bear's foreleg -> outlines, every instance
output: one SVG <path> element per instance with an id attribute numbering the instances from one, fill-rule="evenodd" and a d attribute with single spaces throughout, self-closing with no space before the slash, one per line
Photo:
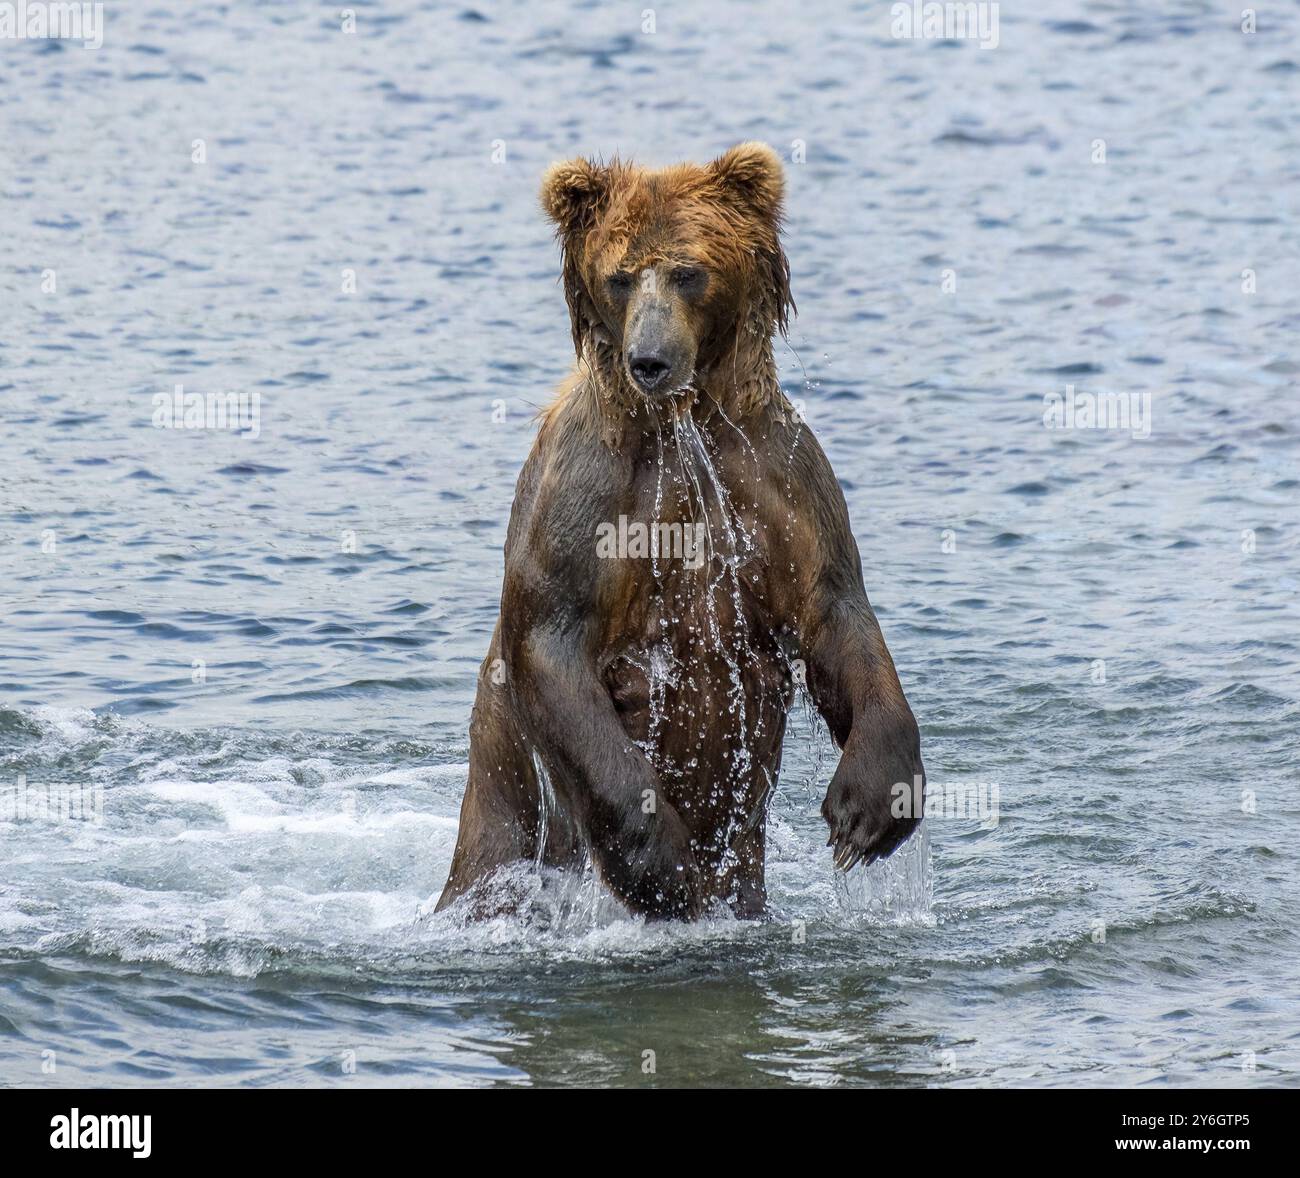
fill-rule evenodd
<path id="1" fill-rule="evenodd" d="M 633 911 L 651 918 L 690 918 L 699 915 L 703 901 L 703 887 L 689 831 L 663 791 L 656 772 L 640 749 L 633 745 L 620 724 L 609 693 L 599 679 L 582 630 L 565 629 L 542 622 L 519 637 L 511 670 L 519 704 L 529 723 L 529 733 L 553 775 L 556 790 L 584 822 L 593 861 L 604 883 Z"/>
<path id="2" fill-rule="evenodd" d="M 808 688 L 843 752 L 820 809 L 829 827 L 835 865 L 843 870 L 890 855 L 915 829 L 923 815 L 924 779 L 918 728 L 865 592 L 860 589 L 829 597 L 811 629 L 811 657 L 808 672 Z"/>

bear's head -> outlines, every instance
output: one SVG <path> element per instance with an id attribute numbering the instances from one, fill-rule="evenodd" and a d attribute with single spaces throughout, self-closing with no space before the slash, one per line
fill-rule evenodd
<path id="1" fill-rule="evenodd" d="M 788 264 L 779 240 L 784 174 L 777 154 L 764 144 L 745 142 L 707 165 L 683 164 L 653 171 L 616 160 L 607 164 L 581 159 L 555 164 L 546 172 L 541 193 L 543 208 L 555 224 L 563 252 L 563 280 L 578 358 L 593 372 L 600 394 L 616 403 L 663 398 L 690 388 L 707 393 L 720 403 L 762 403 L 777 388 L 772 333 L 786 331 L 791 300 Z"/>

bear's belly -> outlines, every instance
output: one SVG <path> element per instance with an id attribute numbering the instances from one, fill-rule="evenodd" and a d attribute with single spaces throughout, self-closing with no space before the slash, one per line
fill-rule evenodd
<path id="1" fill-rule="evenodd" d="M 721 620 L 706 609 L 688 611 L 670 628 L 660 627 L 654 618 L 639 637 L 610 652 L 605 662 L 605 682 L 625 732 L 644 751 L 658 772 L 665 794 L 697 839 L 697 851 L 704 862 L 719 865 L 739 835 L 762 823 L 768 797 L 777 780 L 786 714 L 792 694 L 788 662 L 771 630 L 749 618 Z"/>

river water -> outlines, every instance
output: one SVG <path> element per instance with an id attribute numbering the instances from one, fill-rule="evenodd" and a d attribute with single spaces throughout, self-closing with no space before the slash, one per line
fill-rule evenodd
<path id="1" fill-rule="evenodd" d="M 1001 4 L 998 42 L 893 38 L 888 4 L 720 4 L 643 6 L 526 3 L 358 5 L 355 33 L 326 5 L 211 6 L 109 4 L 101 50 L 48 41 L 0 42 L 0 609 L 0 801 L 76 794 L 95 820 L 0 811 L 0 1085 L 1295 1085 L 1300 1064 L 1300 712 L 1297 381 L 1300 20 L 1294 7 L 1262 9 L 1256 33 L 1241 32 L 1237 4 Z M 525 916 L 471 927 L 433 910 L 454 841 L 476 671 L 494 622 L 513 481 L 533 437 L 532 417 L 572 359 L 555 248 L 535 204 L 539 174 L 556 157 L 617 152 L 651 163 L 708 158 L 747 137 L 768 140 L 789 160 L 788 245 L 799 315 L 779 362 L 846 490 L 870 592 L 922 729 L 928 776 L 958 803 L 890 863 L 835 878 L 817 809 L 836 756 L 823 730 L 796 708 L 770 837 L 771 922 L 644 927 L 587 884 L 570 892 L 538 877 Z M 257 410 L 244 431 L 157 428 L 155 395 L 238 392 Z M 1109 393 L 1134 411 L 1127 428 L 1092 429 L 1044 410 Z"/>

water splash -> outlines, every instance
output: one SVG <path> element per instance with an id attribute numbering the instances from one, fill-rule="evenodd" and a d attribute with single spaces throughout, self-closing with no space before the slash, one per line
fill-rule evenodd
<path id="1" fill-rule="evenodd" d="M 538 787 L 538 805 L 537 842 L 534 859 L 534 866 L 539 869 L 543 863 L 550 826 L 550 820 L 556 809 L 556 801 L 553 786 L 548 772 L 541 758 L 534 748 L 532 759 Z"/>
<path id="2" fill-rule="evenodd" d="M 933 876 L 928 822 L 922 821 L 914 835 L 888 859 L 845 872 L 835 871 L 835 888 L 840 910 L 854 921 L 866 924 L 933 924 Z"/>
<path id="3" fill-rule="evenodd" d="M 725 777 L 710 791 L 710 802 L 726 805 L 726 824 L 718 840 L 723 853 L 718 870 L 724 872 L 736 861 L 729 848 L 736 837 L 755 822 L 753 746 L 766 735 L 764 719 L 768 702 L 762 675 L 745 676 L 759 667 L 762 656 L 753 648 L 746 619 L 748 612 L 741 584 L 741 567 L 758 553 L 756 516 L 749 524 L 732 496 L 739 490 L 729 485 L 718 470 L 716 443 L 702 432 L 690 410 L 671 414 L 671 447 L 667 446 L 663 429 L 657 430 L 658 458 L 655 511 L 662 510 L 665 475 L 677 496 L 677 506 L 693 524 L 704 526 L 706 561 L 697 574 L 705 583 L 690 586 L 694 606 L 700 610 L 705 633 L 703 647 L 693 646 L 684 666 L 676 659 L 651 657 L 650 670 L 652 738 L 662 730 L 667 690 L 685 675 L 710 673 L 701 656 L 705 654 L 719 657 L 725 676 L 725 705 L 734 737 Z M 666 636 L 680 625 L 681 617 L 665 608 L 662 592 L 655 600 L 660 612 L 658 629 Z M 771 788 L 759 790 L 758 810 L 765 809 Z M 653 568 L 657 584 L 664 584 L 658 563 Z M 750 698 L 755 679 L 759 685 L 757 698 Z M 688 772 L 698 767 L 693 763 L 680 767 Z"/>

